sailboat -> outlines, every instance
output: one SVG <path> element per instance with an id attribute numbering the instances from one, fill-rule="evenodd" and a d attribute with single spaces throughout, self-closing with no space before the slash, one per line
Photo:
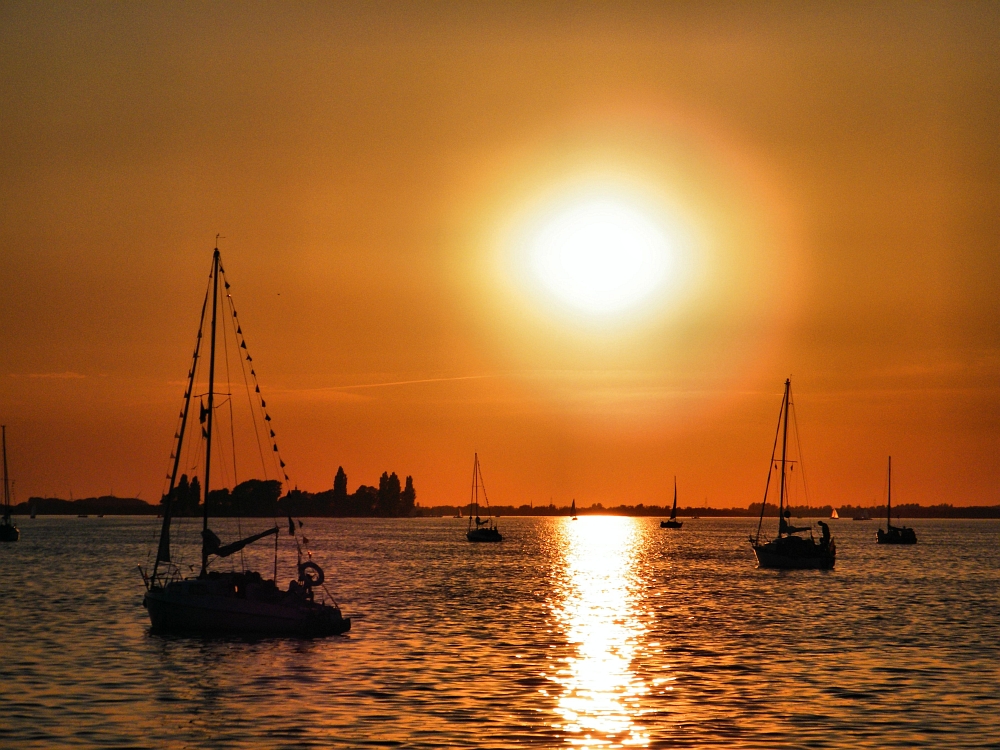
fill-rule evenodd
<path id="1" fill-rule="evenodd" d="M 888 486 L 887 509 L 887 527 L 884 532 L 880 527 L 877 531 L 876 538 L 878 544 L 914 544 L 917 542 L 915 531 L 911 528 L 903 526 L 893 526 L 891 523 L 891 455 L 888 461 Z"/>
<path id="2" fill-rule="evenodd" d="M 474 465 L 471 504 L 473 508 L 470 514 L 467 535 L 468 542 L 502 542 L 502 537 L 493 518 L 490 510 L 484 482 L 482 478 L 481 469 L 477 452 L 474 456 Z M 486 504 L 486 510 L 487 516 L 486 520 L 481 519 L 478 500 L 480 488 Z"/>
<path id="3" fill-rule="evenodd" d="M 577 520 L 577 513 L 575 503 L 575 497 L 572 501 L 571 506 L 571 520 Z"/>
<path id="4" fill-rule="evenodd" d="M 350 629 L 351 620 L 343 617 L 337 603 L 326 603 L 316 593 L 324 582 L 324 572 L 307 551 L 305 558 L 293 521 L 289 517 L 289 534 L 294 536 L 298 553 L 298 579 L 290 582 L 287 591 L 276 586 L 279 530 L 278 524 L 227 545 L 209 528 L 212 445 L 216 390 L 216 343 L 219 308 L 234 324 L 241 351 L 247 348 L 238 324 L 217 246 L 213 255 L 209 285 L 202 307 L 198 336 L 186 387 L 176 440 L 168 491 L 165 496 L 162 526 L 154 565 L 149 573 L 139 566 L 146 588 L 143 604 L 148 611 L 153 631 L 198 634 L 221 634 L 243 636 L 319 636 L 343 633 Z M 211 301 L 210 343 L 207 406 L 201 403 L 200 414 L 204 444 L 203 518 L 200 573 L 193 577 L 183 579 L 180 566 L 172 561 L 170 540 L 171 512 L 202 344 L 209 297 Z M 210 570 L 210 565 L 217 560 L 231 556 L 253 543 L 270 536 L 275 536 L 274 577 L 269 579 L 252 570 L 225 572 Z M 225 286 L 225 300 L 220 300 L 220 280 Z M 270 425 L 270 417 L 265 410 L 263 424 Z M 268 426 L 275 454 L 274 432 Z M 251 363 L 250 372 L 256 382 L 256 375 Z M 253 362 L 246 352 L 246 361 Z"/>
<path id="5" fill-rule="evenodd" d="M 836 508 L 832 509 L 832 510 L 830 518 L 833 520 L 836 520 L 840 518 L 838 512 Z"/>
<path id="6" fill-rule="evenodd" d="M 836 545 L 830 534 L 828 525 L 820 520 L 822 539 L 817 542 L 812 536 L 810 527 L 795 527 L 789 521 L 791 514 L 786 505 L 786 471 L 791 463 L 787 456 L 789 410 L 792 405 L 790 379 L 786 379 L 784 392 L 765 490 L 760 519 L 756 535 L 750 535 L 749 540 L 755 553 L 760 568 L 795 569 L 832 569 L 835 563 Z M 778 537 L 770 541 L 761 541 L 761 530 L 773 469 L 777 467 L 776 452 L 779 435 L 782 439 L 779 486 L 779 514 Z M 799 537 L 796 533 L 810 530 L 810 538 Z"/>
<path id="7" fill-rule="evenodd" d="M 19 531 L 12 521 L 11 515 L 10 494 L 5 434 L 6 427 L 2 425 L 2 447 L 3 469 L 3 516 L 0 522 L 0 542 L 14 542 L 19 540 Z"/>
<path id="8" fill-rule="evenodd" d="M 674 478 L 674 489 L 673 504 L 671 514 L 668 520 L 660 522 L 660 527 L 663 528 L 680 529 L 684 523 L 677 520 L 677 492 L 676 475 Z"/>

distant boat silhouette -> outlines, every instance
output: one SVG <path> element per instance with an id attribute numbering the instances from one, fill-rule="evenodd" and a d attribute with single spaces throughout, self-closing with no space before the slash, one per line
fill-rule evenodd
<path id="1" fill-rule="evenodd" d="M 147 590 L 143 600 L 154 631 L 202 634 L 321 636 L 346 632 L 351 627 L 351 619 L 342 617 L 339 606 L 315 600 L 314 591 L 324 583 L 324 573 L 307 551 L 305 560 L 293 520 L 289 516 L 289 534 L 295 537 L 298 554 L 298 579 L 290 582 L 287 591 L 279 590 L 274 579 L 266 579 L 257 571 L 227 572 L 208 571 L 210 559 L 227 557 L 268 536 L 275 536 L 274 569 L 276 579 L 279 529 L 277 525 L 226 545 L 209 527 L 210 476 L 215 398 L 216 341 L 220 280 L 226 285 L 223 293 L 231 305 L 228 310 L 222 300 L 223 315 L 231 321 L 242 350 L 247 349 L 228 291 L 230 284 L 220 277 L 224 272 L 217 246 L 213 254 L 210 282 L 203 304 L 197 342 L 184 396 L 184 404 L 177 433 L 169 489 L 164 499 L 163 521 L 154 567 L 149 575 L 140 567 Z M 204 442 L 204 465 L 201 570 L 195 578 L 183 579 L 180 567 L 172 562 L 170 542 L 171 507 L 191 404 L 209 296 L 211 300 L 210 346 L 207 405 L 201 404 L 200 417 Z M 271 423 L 257 385 L 256 389 L 265 423 Z M 257 380 L 251 364 L 250 375 Z M 246 361 L 253 361 L 247 352 Z"/>
<path id="2" fill-rule="evenodd" d="M 19 530 L 13 522 L 11 517 L 10 494 L 8 468 L 6 445 L 6 426 L 1 426 L 2 436 L 3 483 L 3 516 L 0 522 L 0 542 L 14 542 L 19 540 Z"/>
<path id="3" fill-rule="evenodd" d="M 867 521 L 871 520 L 870 515 L 867 510 L 862 510 L 852 515 L 852 520 L 857 521 Z"/>
<path id="4" fill-rule="evenodd" d="M 891 523 L 891 455 L 888 461 L 888 475 L 887 520 L 887 527 L 885 531 L 880 528 L 877 530 L 876 537 L 877 543 L 882 544 L 914 544 L 917 542 L 915 531 L 911 528 L 903 526 L 893 526 Z"/>
<path id="5" fill-rule="evenodd" d="M 838 512 L 836 508 L 834 508 L 831 513 L 831 514 L 830 518 L 836 520 L 840 518 Z"/>
<path id="6" fill-rule="evenodd" d="M 501 542 L 502 538 L 490 511 L 485 485 L 482 478 L 481 469 L 477 452 L 474 456 L 474 465 L 471 502 L 473 509 L 470 514 L 467 535 L 468 542 Z M 487 519 L 483 521 L 480 517 L 479 504 L 478 500 L 480 489 L 486 503 Z"/>
<path id="7" fill-rule="evenodd" d="M 30 518 L 35 520 L 36 516 L 36 507 L 34 504 L 31 506 L 30 513 Z"/>
<path id="8" fill-rule="evenodd" d="M 575 497 L 572 501 L 571 506 L 571 520 L 577 520 L 577 513 L 575 503 Z"/>
<path id="9" fill-rule="evenodd" d="M 819 524 L 823 531 L 822 541 L 817 542 L 811 535 L 809 539 L 797 536 L 797 532 L 809 530 L 809 527 L 794 527 L 789 521 L 791 512 L 785 507 L 787 458 L 788 416 L 792 405 L 790 379 L 786 379 L 785 388 L 769 469 L 760 519 L 756 536 L 751 535 L 749 539 L 761 568 L 794 569 L 830 569 L 834 567 L 836 550 L 835 542 L 830 535 L 828 525 L 820 520 Z M 776 450 L 779 434 L 783 437 L 780 463 L 779 518 L 778 535 L 776 539 L 761 543 L 761 530 L 772 473 L 776 465 Z"/>
<path id="10" fill-rule="evenodd" d="M 665 521 L 661 521 L 660 526 L 662 528 L 680 529 L 684 523 L 677 520 L 677 490 L 676 475 L 674 478 L 674 490 L 672 510 L 669 519 Z"/>

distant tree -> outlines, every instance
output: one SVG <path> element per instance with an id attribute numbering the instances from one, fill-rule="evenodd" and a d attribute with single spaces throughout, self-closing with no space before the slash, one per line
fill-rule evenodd
<path id="1" fill-rule="evenodd" d="M 399 515 L 401 488 L 399 479 L 394 471 L 391 475 L 384 471 L 380 478 L 379 486 L 376 503 L 376 515 L 383 517 L 394 517 Z"/>
<path id="2" fill-rule="evenodd" d="M 209 514 L 213 516 L 226 516 L 233 515 L 233 508 L 231 495 L 228 488 L 219 488 L 208 492 L 206 498 Z"/>
<path id="3" fill-rule="evenodd" d="M 378 495 L 378 490 L 372 486 L 361 485 L 349 499 L 348 505 L 350 509 L 350 514 L 356 516 L 367 517 L 375 515 L 375 511 Z"/>
<path id="4" fill-rule="evenodd" d="M 196 516 L 201 514 L 201 491 L 200 482 L 197 476 L 191 479 L 188 491 L 186 503 L 186 514 Z"/>
<path id="5" fill-rule="evenodd" d="M 277 480 L 262 480 L 252 479 L 239 484 L 233 489 L 231 497 L 233 512 L 245 516 L 262 516 L 273 515 L 277 506 L 277 501 L 281 494 L 282 484 Z"/>
<path id="6" fill-rule="evenodd" d="M 412 476 L 407 476 L 405 482 L 405 487 L 401 493 L 399 507 L 399 515 L 406 517 L 412 515 L 415 507 L 416 493 L 413 484 Z"/>
<path id="7" fill-rule="evenodd" d="M 348 515 L 349 511 L 348 505 L 347 476 L 342 466 L 340 466 L 334 479 L 332 497 L 330 503 L 332 507 L 329 509 L 332 515 L 339 516 Z"/>
<path id="8" fill-rule="evenodd" d="M 182 474 L 171 494 L 171 515 L 176 516 L 191 516 L 200 514 L 200 502 L 201 496 L 199 479 L 195 477 L 189 482 L 187 474 Z M 167 499 L 166 494 L 161 500 L 161 504 L 165 504 Z"/>

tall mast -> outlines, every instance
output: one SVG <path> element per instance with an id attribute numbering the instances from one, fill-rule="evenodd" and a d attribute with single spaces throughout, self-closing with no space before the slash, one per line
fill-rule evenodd
<path id="1" fill-rule="evenodd" d="M 209 491 L 212 432 L 214 409 L 214 386 L 217 320 L 217 300 L 220 260 L 220 254 L 217 246 L 213 255 L 213 288 L 212 297 L 213 301 L 211 331 L 209 380 L 207 413 L 205 475 L 203 493 L 203 534 L 201 575 L 205 575 L 207 571 L 208 549 L 205 542 L 208 530 L 208 499 Z"/>
<path id="2" fill-rule="evenodd" d="M 782 529 L 785 528 L 783 510 L 783 500 L 785 492 L 785 485 L 786 477 L 785 473 L 786 465 L 787 434 L 788 422 L 788 414 L 790 403 L 790 379 L 786 379 L 785 388 L 782 445 L 781 469 L 779 499 L 779 538 L 781 535 Z"/>
<path id="3" fill-rule="evenodd" d="M 472 529 L 473 517 L 478 515 L 478 494 L 477 490 L 478 484 L 478 454 L 474 452 L 474 463 L 471 494 L 471 499 L 473 507 L 470 511 L 468 526 L 470 530 Z"/>
<path id="4" fill-rule="evenodd" d="M 670 519 L 676 519 L 677 497 L 677 490 L 676 475 L 674 478 L 674 491 L 672 512 Z"/>
<path id="5" fill-rule="evenodd" d="M 779 409 L 779 418 L 776 428 L 774 442 L 772 446 L 772 453 L 770 459 L 764 495 L 761 505 L 757 531 L 752 543 L 756 545 L 759 541 L 762 528 L 768 494 L 773 470 L 778 438 L 781 431 L 783 410 L 785 406 L 783 398 L 781 406 Z"/>
<path id="6" fill-rule="evenodd" d="M 10 508 L 9 485 L 5 433 L 5 424 L 2 428 L 2 443 L 3 465 L 3 474 L 4 510 L 4 521 L 9 523 L 10 517 Z"/>
<path id="7" fill-rule="evenodd" d="M 888 463 L 888 489 L 887 512 L 887 532 L 890 525 L 891 527 L 891 456 L 889 456 Z"/>

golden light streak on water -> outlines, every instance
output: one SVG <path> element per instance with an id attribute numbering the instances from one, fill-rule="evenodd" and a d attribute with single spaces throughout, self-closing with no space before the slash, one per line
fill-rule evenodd
<path id="1" fill-rule="evenodd" d="M 577 648 L 553 677 L 562 691 L 557 703 L 558 727 L 564 732 L 570 746 L 583 748 L 614 747 L 644 747 L 649 745 L 649 737 L 645 727 L 638 720 L 642 699 L 649 691 L 649 686 L 631 670 L 633 658 L 645 631 L 636 613 L 635 569 L 639 532 L 635 519 L 615 517 L 584 517 L 574 521 L 567 518 L 559 530 L 560 544 L 564 551 L 563 583 L 557 591 L 556 618 L 564 628 L 567 641 Z"/>

